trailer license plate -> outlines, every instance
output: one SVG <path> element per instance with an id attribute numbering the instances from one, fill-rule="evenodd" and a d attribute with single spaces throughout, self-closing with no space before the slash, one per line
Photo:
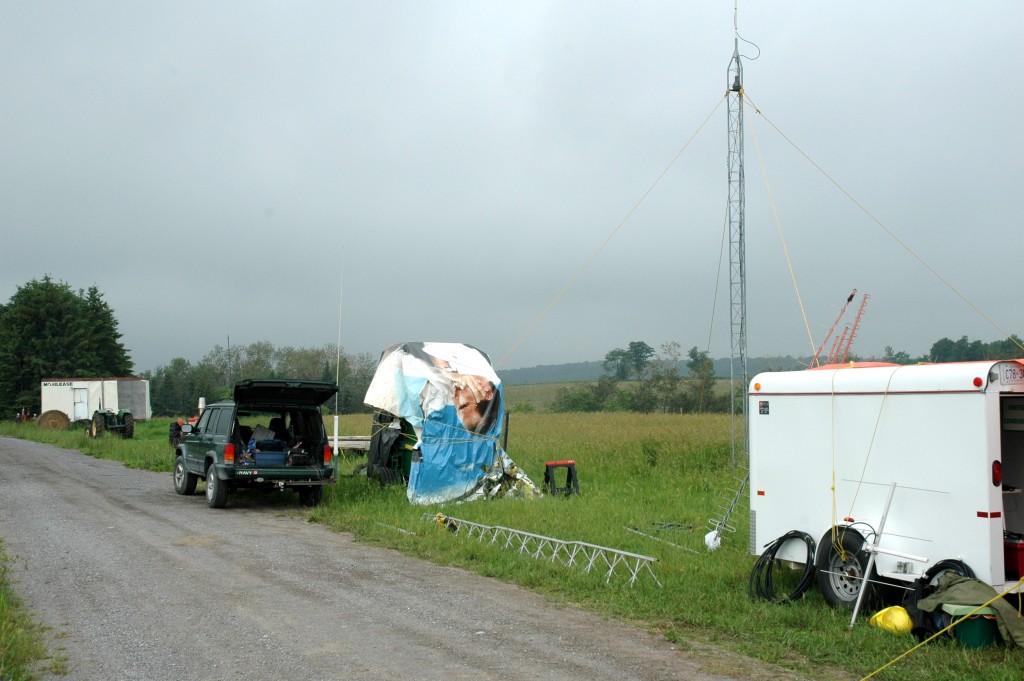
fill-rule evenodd
<path id="1" fill-rule="evenodd" d="M 1001 383 L 1005 385 L 1012 384 L 1019 384 L 1024 383 L 1024 365 L 1005 363 L 1000 365 L 1001 375 Z"/>

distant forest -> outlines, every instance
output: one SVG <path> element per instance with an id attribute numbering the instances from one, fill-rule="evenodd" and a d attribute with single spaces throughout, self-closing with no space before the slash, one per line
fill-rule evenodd
<path id="1" fill-rule="evenodd" d="M 525 368 L 500 370 L 500 376 L 504 384 L 511 385 L 525 385 L 547 383 L 595 382 L 607 374 L 604 361 L 590 361 L 552 365 L 543 365 Z M 805 369 L 811 358 L 795 358 L 791 356 L 765 358 L 748 358 L 748 372 L 752 374 L 764 371 L 784 371 Z M 716 377 L 727 378 L 730 374 L 730 358 L 720 358 L 713 360 L 714 373 Z M 679 360 L 677 367 L 681 376 L 689 376 L 689 371 L 684 360 Z"/>
<path id="2" fill-rule="evenodd" d="M 551 408 L 556 411 L 729 412 L 729 396 L 715 389 L 715 380 L 730 377 L 730 359 L 712 359 L 694 346 L 685 356 L 676 342 L 664 345 L 659 353 L 642 341 L 633 341 L 627 347 L 610 350 L 604 360 L 501 370 L 498 375 L 507 386 L 552 383 L 561 384 Z M 196 364 L 180 358 L 143 375 L 150 380 L 152 409 L 157 416 L 192 412 L 200 395 L 210 400 L 230 396 L 233 380 L 254 376 L 332 380 L 339 379 L 339 399 L 324 406 L 333 412 L 354 413 L 370 411 L 361 401 L 376 368 L 376 356 L 339 354 L 332 344 L 317 348 L 278 348 L 265 341 L 229 348 L 217 346 Z M 987 343 L 962 338 L 956 342 L 945 338 L 935 343 L 927 357 L 915 357 L 887 348 L 884 357 L 871 359 L 902 364 L 1024 357 L 1019 339 Z M 782 357 L 747 358 L 749 376 L 764 371 L 802 370 L 810 364 L 811 357 Z"/>
<path id="3" fill-rule="evenodd" d="M 979 340 L 969 340 L 966 335 L 955 341 L 945 337 L 936 341 L 927 355 L 912 357 L 908 353 L 887 347 L 881 357 L 852 356 L 853 361 L 875 361 L 899 364 L 908 364 L 1024 358 L 1024 341 L 1014 333 L 1010 338 L 986 343 Z M 591 361 L 501 370 L 500 375 L 503 382 L 510 385 L 523 385 L 545 383 L 563 383 L 596 381 L 607 374 L 606 361 Z M 748 374 L 752 376 L 763 371 L 785 371 L 806 369 L 811 363 L 812 356 L 747 357 Z M 730 376 L 730 358 L 713 359 L 714 375 L 724 379 Z M 681 377 L 689 376 L 688 362 L 680 358 L 676 364 Z"/>
<path id="4" fill-rule="evenodd" d="M 550 409 L 558 412 L 618 411 L 684 413 L 730 412 L 736 401 L 742 402 L 745 386 L 735 385 L 733 394 L 720 388 L 719 379 L 730 376 L 733 369 L 729 359 L 712 360 L 706 352 L 694 347 L 684 356 L 678 343 L 666 343 L 659 353 L 642 341 L 633 341 L 625 348 L 617 348 L 607 352 L 604 361 L 504 371 L 501 378 L 507 386 L 561 383 Z M 903 365 L 932 362 L 948 362 L 1020 358 L 1024 357 L 1024 345 L 1017 336 L 991 343 L 971 341 L 965 336 L 956 341 L 945 338 L 936 342 L 927 356 L 914 357 L 887 347 L 882 358 L 849 357 L 847 361 L 872 361 Z M 747 358 L 747 378 L 764 371 L 800 370 L 824 364 L 820 359 L 785 357 Z"/>
<path id="5" fill-rule="evenodd" d="M 24 411 L 37 414 L 40 407 L 40 382 L 47 377 L 113 377 L 130 375 L 133 370 L 129 349 L 123 344 L 116 317 L 96 286 L 82 291 L 47 276 L 22 285 L 6 304 L 0 304 L 0 410 L 10 415 Z M 611 349 L 602 360 L 501 370 L 498 375 L 507 386 L 558 383 L 555 411 L 662 411 L 676 413 L 730 410 L 730 396 L 719 389 L 719 380 L 730 376 L 730 359 L 715 359 L 694 347 L 684 354 L 679 343 L 667 343 L 657 352 L 643 341 L 633 341 L 625 348 Z M 377 357 L 367 354 L 347 355 L 333 345 L 311 348 L 277 347 L 263 340 L 246 345 L 214 348 L 197 363 L 178 356 L 165 365 L 141 374 L 150 381 L 151 405 L 155 416 L 193 414 L 200 397 L 210 400 L 231 397 L 233 383 L 241 378 L 272 377 L 338 381 L 338 397 L 326 406 L 343 414 L 368 411 L 362 400 L 376 367 Z M 978 340 L 944 338 L 935 342 L 926 356 L 915 357 L 887 346 L 882 357 L 852 357 L 856 361 L 880 361 L 902 364 L 1024 358 L 1024 344 L 1016 334 L 1008 338 L 988 343 Z M 749 377 L 764 371 L 800 370 L 809 367 L 812 357 L 748 357 L 747 370 Z"/>

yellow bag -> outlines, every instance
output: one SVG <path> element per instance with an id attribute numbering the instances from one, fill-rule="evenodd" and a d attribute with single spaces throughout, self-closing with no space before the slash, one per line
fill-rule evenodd
<path id="1" fill-rule="evenodd" d="M 907 633 L 911 632 L 913 625 L 910 617 L 906 609 L 900 606 L 889 606 L 877 612 L 871 617 L 869 622 L 871 625 L 892 633 Z"/>

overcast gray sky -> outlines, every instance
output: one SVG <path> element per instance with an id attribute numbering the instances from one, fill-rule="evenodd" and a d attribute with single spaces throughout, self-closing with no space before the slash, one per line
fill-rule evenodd
<path id="1" fill-rule="evenodd" d="M 193 2 L 0 0 L 1 301 L 46 273 L 79 289 L 96 284 L 114 310 L 138 372 L 180 357 L 195 361 L 215 346 L 267 340 L 278 346 L 312 347 L 336 342 L 340 318 L 344 351 L 377 354 L 388 344 L 409 339 L 473 343 L 507 368 L 599 359 L 634 340 L 710 348 L 716 358 L 730 354 L 728 260 L 718 269 L 727 194 L 727 69 L 733 49 L 733 1 L 395 1 Z M 738 23 L 744 61 L 745 93 L 763 115 L 746 110 L 748 340 L 750 356 L 810 354 L 811 348 L 780 236 L 780 227 L 815 343 L 820 343 L 852 288 L 871 295 L 853 350 L 862 355 L 881 354 L 886 344 L 918 356 L 940 337 L 998 340 L 1002 334 L 950 287 L 1008 332 L 1024 333 L 1019 199 L 1024 178 L 1020 39 L 1024 4 L 1016 0 L 958 3 L 866 1 L 838 2 L 740 2 Z M 665 177 L 538 325 L 533 323 L 600 247 L 712 111 L 710 119 Z M 914 252 L 913 256 L 835 188 L 771 126 L 777 127 Z"/>

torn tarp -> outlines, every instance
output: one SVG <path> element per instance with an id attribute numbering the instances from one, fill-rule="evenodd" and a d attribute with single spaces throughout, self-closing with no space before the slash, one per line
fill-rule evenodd
<path id="1" fill-rule="evenodd" d="M 508 492 L 519 496 L 532 496 L 540 493 L 523 471 L 519 470 L 499 446 L 503 412 L 501 383 L 486 355 L 472 346 L 454 343 L 409 342 L 391 346 L 384 350 L 364 400 L 367 405 L 405 421 L 411 426 L 417 439 L 410 468 L 407 495 L 411 503 L 424 504 L 471 498 L 500 496 Z"/>

